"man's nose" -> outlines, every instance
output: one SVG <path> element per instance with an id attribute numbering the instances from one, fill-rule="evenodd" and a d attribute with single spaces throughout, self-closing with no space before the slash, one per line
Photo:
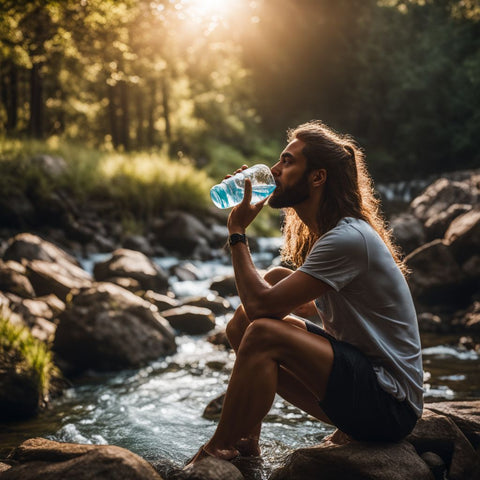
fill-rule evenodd
<path id="1" fill-rule="evenodd" d="M 280 174 L 279 162 L 276 163 L 276 164 L 271 167 L 271 171 L 274 177 L 278 177 Z"/>

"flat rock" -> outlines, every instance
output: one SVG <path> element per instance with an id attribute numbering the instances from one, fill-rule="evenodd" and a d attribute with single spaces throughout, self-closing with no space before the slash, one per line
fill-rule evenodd
<path id="1" fill-rule="evenodd" d="M 174 329 L 187 334 L 196 335 L 206 333 L 215 327 L 215 318 L 212 311 L 205 308 L 190 306 L 182 306 L 167 310 L 162 312 L 162 316 L 167 319 L 167 320 Z"/>

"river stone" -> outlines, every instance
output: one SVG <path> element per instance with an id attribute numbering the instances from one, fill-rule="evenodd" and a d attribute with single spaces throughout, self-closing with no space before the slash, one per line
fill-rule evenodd
<path id="1" fill-rule="evenodd" d="M 9 455 L 8 460 L 15 463 L 10 469 L 2 473 L 2 480 L 65 480 L 89 480 L 93 479 L 112 480 L 162 480 L 162 478 L 147 461 L 126 449 L 110 445 L 86 445 L 62 443 L 40 438 L 33 438 L 24 442 Z"/>
<path id="2" fill-rule="evenodd" d="M 420 332 L 441 333 L 447 333 L 450 329 L 450 325 L 439 316 L 428 312 L 424 312 L 417 315 L 419 328 Z"/>
<path id="3" fill-rule="evenodd" d="M 410 209 L 415 216 L 425 223 L 430 218 L 446 210 L 453 204 L 475 204 L 476 197 L 467 181 L 462 182 L 449 180 L 445 178 L 440 178 L 429 186 L 417 197 L 410 203 Z"/>
<path id="4" fill-rule="evenodd" d="M 174 479 L 176 480 L 244 480 L 244 477 L 240 471 L 230 462 L 216 458 L 210 457 L 206 457 L 200 461 L 187 467 L 178 474 Z"/>
<path id="5" fill-rule="evenodd" d="M 303 448 L 297 450 L 287 458 L 284 466 L 274 471 L 269 480 L 374 480 L 405 480 L 409 479 L 422 480 L 433 480 L 433 476 L 425 462 L 418 456 L 413 446 L 407 442 L 393 443 L 372 443 L 352 441 L 344 445 L 336 445 L 329 442 L 310 448 Z"/>
<path id="6" fill-rule="evenodd" d="M 465 290 L 465 284 L 466 277 L 454 257 L 451 250 L 447 244 L 441 240 L 435 240 L 415 250 L 405 258 L 408 267 L 412 272 L 408 279 L 409 284 L 414 298 L 423 304 L 432 305 L 454 303 L 467 294 Z"/>
<path id="7" fill-rule="evenodd" d="M 427 240 L 430 241 L 439 238 L 443 238 L 450 224 L 456 217 L 469 211 L 473 208 L 471 204 L 454 204 L 449 206 L 446 210 L 442 211 L 426 220 L 425 225 L 425 229 Z"/>
<path id="8" fill-rule="evenodd" d="M 194 281 L 199 279 L 201 275 L 200 270 L 193 264 L 189 262 L 184 262 L 184 263 L 177 265 L 172 266 L 170 269 L 170 273 L 175 276 L 181 281 Z"/>
<path id="9" fill-rule="evenodd" d="M 62 300 L 65 300 L 68 294 L 72 289 L 77 288 L 88 287 L 92 282 L 91 276 L 85 271 L 79 267 L 73 264 L 68 265 L 48 261 L 38 260 L 33 260 L 26 263 L 27 275 L 37 294 L 41 296 L 45 295 L 54 294 Z"/>
<path id="10" fill-rule="evenodd" d="M 212 293 L 206 296 L 189 297 L 182 299 L 182 305 L 187 305 L 200 307 L 209 309 L 216 315 L 225 315 L 227 312 L 232 311 L 232 307 L 229 301 L 224 298 L 219 296 Z"/>
<path id="11" fill-rule="evenodd" d="M 151 245 L 147 238 L 141 235 L 130 235 L 125 238 L 123 244 L 123 248 L 131 250 L 138 251 L 149 257 L 153 256 L 153 250 Z"/>
<path id="12" fill-rule="evenodd" d="M 458 261 L 462 263 L 480 251 L 480 208 L 476 208 L 455 218 L 450 225 L 445 235 L 445 241 L 452 249 Z"/>
<path id="13" fill-rule="evenodd" d="M 425 243 L 425 233 L 423 223 L 411 213 L 406 212 L 391 218 L 390 225 L 393 231 L 394 237 L 399 246 L 400 246 L 406 254 L 412 251 L 416 248 Z"/>
<path id="14" fill-rule="evenodd" d="M 72 265 L 80 266 L 79 262 L 73 257 L 55 245 L 35 235 L 28 233 L 21 233 L 9 240 L 9 245 L 4 254 L 3 260 L 13 260 L 22 263 L 22 259 L 29 260 L 40 260 L 48 262 L 54 262 L 64 266 L 67 270 Z"/>
<path id="15" fill-rule="evenodd" d="M 107 261 L 96 263 L 94 267 L 94 276 L 97 281 L 107 281 L 111 278 L 116 277 L 120 277 L 133 278 L 139 282 L 143 290 L 152 290 L 164 293 L 168 288 L 168 277 L 164 271 L 150 260 L 147 256 L 140 252 L 126 249 L 117 249 L 112 253 L 112 257 Z"/>
<path id="16" fill-rule="evenodd" d="M 446 464 L 448 469 L 448 478 L 451 480 L 468 480 L 480 478 L 475 475 L 480 475 L 480 458 L 476 453 L 472 445 L 454 422 L 454 421 L 446 416 L 425 409 L 421 419 L 419 419 L 412 433 L 405 439 L 414 446 L 419 455 L 429 451 L 433 452 L 441 457 Z"/>
<path id="17" fill-rule="evenodd" d="M 180 254 L 190 256 L 196 250 L 209 244 L 212 239 L 212 235 L 209 229 L 199 220 L 191 214 L 183 212 L 172 212 L 162 224 L 156 227 L 155 233 L 160 244 L 168 250 L 176 252 Z"/>
<path id="18" fill-rule="evenodd" d="M 143 296 L 143 298 L 156 306 L 160 312 L 174 308 L 180 305 L 179 304 L 178 300 L 167 295 L 161 294 L 148 290 Z"/>
<path id="19" fill-rule="evenodd" d="M 212 311 L 206 308 L 190 306 L 181 306 L 166 311 L 162 311 L 162 315 L 170 324 L 174 329 L 187 334 L 195 335 L 207 333 L 215 327 L 215 318 Z"/>
<path id="20" fill-rule="evenodd" d="M 230 296 L 234 296 L 238 295 L 236 287 L 235 279 L 234 275 L 228 275 L 224 276 L 218 276 L 213 279 L 210 285 L 210 290 L 217 292 L 220 296 L 225 297 Z"/>
<path id="21" fill-rule="evenodd" d="M 0 290 L 6 292 L 11 292 L 26 298 L 32 298 L 36 295 L 30 281 L 27 277 L 25 267 L 20 263 L 13 261 L 4 262 L 0 259 Z"/>
<path id="22" fill-rule="evenodd" d="M 53 346 L 54 351 L 69 364 L 72 373 L 79 373 L 87 369 L 102 371 L 119 370 L 125 368 L 135 368 L 159 357 L 173 353 L 176 349 L 174 334 L 169 324 L 159 313 L 155 306 L 119 286 L 109 283 L 97 283 L 88 288 L 81 289 L 73 295 L 65 310 L 60 316 Z"/>

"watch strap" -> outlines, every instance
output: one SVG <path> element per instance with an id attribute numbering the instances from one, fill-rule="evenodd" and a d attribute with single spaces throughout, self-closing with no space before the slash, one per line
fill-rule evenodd
<path id="1" fill-rule="evenodd" d="M 247 245 L 247 238 L 245 234 L 234 233 L 230 235 L 228 241 L 229 246 L 232 246 L 238 243 L 243 243 Z"/>

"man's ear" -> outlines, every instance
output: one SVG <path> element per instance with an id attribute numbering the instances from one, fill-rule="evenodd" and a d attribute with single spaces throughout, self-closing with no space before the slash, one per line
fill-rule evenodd
<path id="1" fill-rule="evenodd" d="M 326 181 L 327 177 L 327 173 L 326 169 L 317 169 L 319 170 L 314 170 L 312 173 L 312 185 L 316 187 L 323 185 Z"/>

